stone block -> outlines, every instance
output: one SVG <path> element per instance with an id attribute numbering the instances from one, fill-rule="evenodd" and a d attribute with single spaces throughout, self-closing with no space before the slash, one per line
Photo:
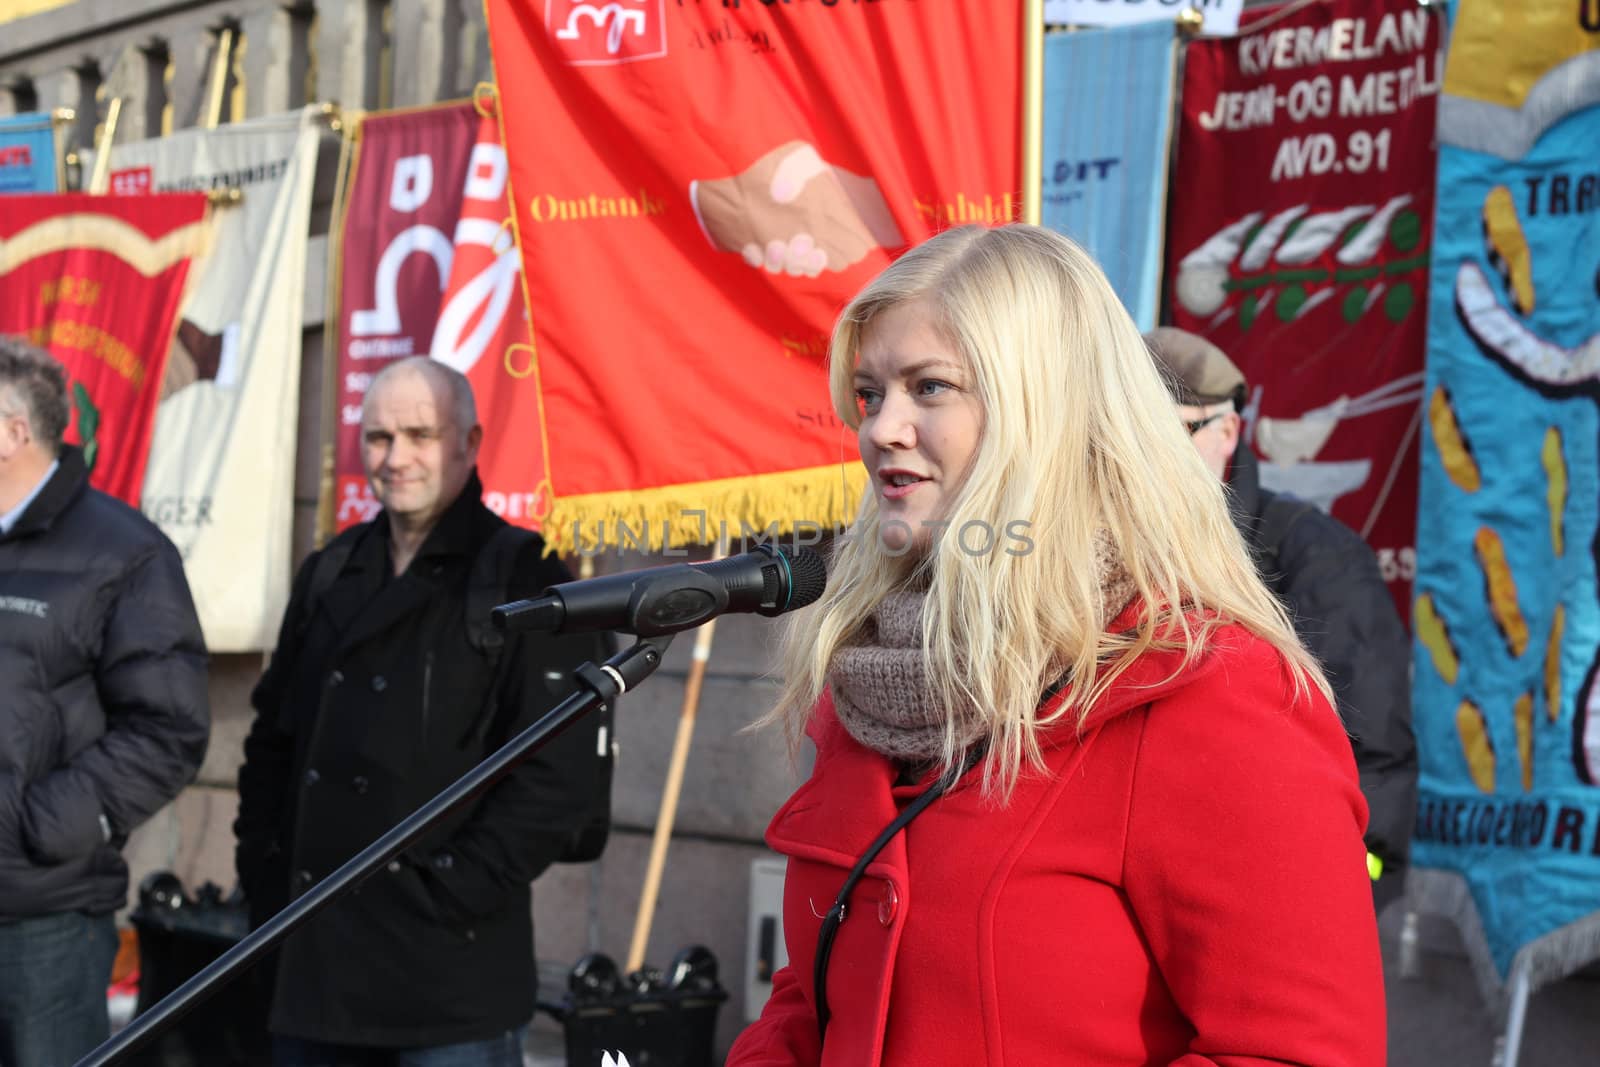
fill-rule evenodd
<path id="1" fill-rule="evenodd" d="M 197 785 L 188 787 L 172 802 L 132 833 L 123 853 L 130 869 L 128 907 L 136 905 L 139 885 L 150 873 L 165 870 L 176 874 L 191 895 L 209 880 L 221 886 L 225 895 L 232 892 L 236 879 L 233 868 L 234 837 L 231 827 L 237 813 L 237 794 L 232 790 Z"/>
<path id="2" fill-rule="evenodd" d="M 307 328 L 322 326 L 325 320 L 328 303 L 328 275 L 330 242 L 327 233 L 308 237 L 302 316 L 302 327 Z M 303 358 L 302 375 L 308 371 Z"/>
<path id="3" fill-rule="evenodd" d="M 491 52 L 489 47 L 483 3 L 479 0 L 453 0 L 462 20 L 458 40 L 457 82 L 451 96 L 465 97 L 469 95 L 478 83 L 491 83 L 495 81 Z"/>
<path id="4" fill-rule="evenodd" d="M 459 42 L 461 23 L 460 9 L 453 0 L 395 0 L 393 12 L 393 105 L 399 107 L 426 105 L 454 96 L 460 55 Z"/>
<path id="5" fill-rule="evenodd" d="M 250 118 L 281 113 L 293 107 L 302 91 L 292 83 L 291 76 L 297 66 L 293 56 L 295 36 L 292 15 L 283 7 L 275 4 L 252 7 L 243 17 L 235 45 L 241 61 L 235 65 L 242 73 L 245 90 L 244 97 L 245 118 Z"/>
<path id="6" fill-rule="evenodd" d="M 169 59 L 172 67 L 171 76 L 167 85 L 168 102 L 172 109 L 172 123 L 175 130 L 197 126 L 203 122 L 212 69 L 218 46 L 218 38 L 204 22 L 197 20 L 175 30 L 168 38 Z"/>
<path id="7" fill-rule="evenodd" d="M 262 653 L 213 654 L 209 675 L 209 692 L 212 720 L 210 742 L 197 782 L 219 788 L 232 789 L 236 787 L 238 770 L 243 758 L 243 743 L 255 716 L 249 702 L 250 691 L 262 672 L 264 661 Z"/>
<path id="8" fill-rule="evenodd" d="M 377 108 L 380 103 L 379 71 L 382 46 L 382 27 L 375 23 L 367 0 L 317 0 L 318 27 L 316 37 L 316 99 L 336 102 L 345 108 Z"/>
<path id="9" fill-rule="evenodd" d="M 767 709 L 776 695 L 776 687 L 766 683 L 709 678 L 704 682 L 675 819 L 677 831 L 759 842 L 772 815 L 800 782 L 800 769 L 791 766 L 780 731 L 772 728 L 750 733 L 743 729 Z M 619 751 L 613 790 L 613 820 L 627 826 L 648 829 L 655 827 L 680 719 L 683 683 L 657 676 L 619 703 L 617 728 Z"/>
<path id="10" fill-rule="evenodd" d="M 332 337 L 332 332 L 317 328 L 303 331 L 298 393 L 294 494 L 296 502 L 316 505 L 321 489 L 324 460 L 324 431 L 327 420 L 324 411 L 324 399 L 328 394 L 326 378 L 327 360 L 337 358 L 335 354 L 326 351 L 325 340 Z"/>
<path id="11" fill-rule="evenodd" d="M 159 109 L 156 115 L 156 126 L 151 126 L 150 57 L 132 42 L 123 42 L 116 49 L 102 59 L 102 69 L 106 71 L 102 84 L 104 98 L 108 102 L 115 98 L 122 99 L 114 141 L 120 145 L 159 136 Z"/>
<path id="12" fill-rule="evenodd" d="M 39 111 L 52 111 L 58 108 L 69 108 L 74 110 L 76 116 L 67 133 L 65 150 L 78 146 L 86 147 L 92 144 L 94 129 L 99 120 L 97 116 L 98 106 L 92 95 L 84 93 L 82 79 L 78 71 L 70 67 L 56 67 L 34 75 L 33 82 Z"/>

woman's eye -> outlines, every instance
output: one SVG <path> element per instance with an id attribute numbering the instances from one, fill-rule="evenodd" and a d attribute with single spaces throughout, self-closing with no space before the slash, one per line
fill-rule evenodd
<path id="1" fill-rule="evenodd" d="M 881 396 L 876 390 L 864 389 L 856 389 L 855 395 L 858 406 L 864 413 L 869 413 L 876 409 L 881 400 Z"/>
<path id="2" fill-rule="evenodd" d="M 918 394 L 924 396 L 932 396 L 954 387 L 948 383 L 934 379 L 927 379 L 918 383 Z"/>

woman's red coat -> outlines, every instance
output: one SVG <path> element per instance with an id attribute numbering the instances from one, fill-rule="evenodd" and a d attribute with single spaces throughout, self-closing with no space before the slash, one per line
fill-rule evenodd
<path id="1" fill-rule="evenodd" d="M 818 1037 L 811 976 L 819 924 L 859 854 L 922 786 L 896 786 L 897 767 L 846 734 L 825 695 L 809 729 L 818 751 L 813 775 L 776 814 L 767 833 L 769 845 L 789 857 L 783 917 L 790 964 L 776 975 L 766 1012 L 736 1041 L 729 1067 L 938 1067 L 1115 1067 L 1119 1065 L 1372 1067 L 1385 1062 L 1385 1006 L 1378 941 L 1362 838 L 1366 816 L 1348 739 L 1332 707 L 1317 693 L 1298 698 L 1275 650 L 1238 627 L 1217 632 L 1205 657 L 1174 677 L 1176 653 L 1147 653 L 1099 703 L 1081 737 L 1065 723 L 1052 732 L 1047 774 L 1027 773 L 1003 808 L 985 796 L 971 773 L 885 846 L 853 893 L 833 948 L 826 988 L 832 1016 L 824 1046 Z"/>

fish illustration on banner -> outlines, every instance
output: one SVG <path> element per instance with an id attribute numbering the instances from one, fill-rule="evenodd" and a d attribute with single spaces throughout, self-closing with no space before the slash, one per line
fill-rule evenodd
<path id="1" fill-rule="evenodd" d="M 1435 106 L 1443 72 L 1441 17 L 1411 0 L 1334 0 L 1246 23 L 1237 38 L 1195 40 L 1187 46 L 1167 272 L 1174 324 L 1212 339 L 1241 367 L 1251 388 L 1245 431 L 1259 457 L 1262 487 L 1308 499 L 1336 516 L 1368 540 L 1402 612 L 1408 611 L 1414 566 L 1415 493 L 1428 268 L 1432 234 Z"/>
<path id="2" fill-rule="evenodd" d="M 1517 5 L 1465 0 L 1457 7 L 1439 117 L 1438 192 L 1427 345 L 1426 426 L 1422 436 L 1414 703 L 1421 772 L 1414 858 L 1419 867 L 1457 871 L 1470 891 L 1472 916 L 1459 915 L 1486 990 L 1496 993 L 1514 968 L 1559 977 L 1592 958 L 1600 926 L 1600 596 L 1595 558 L 1600 549 L 1600 125 L 1600 9 L 1567 0 L 1527 0 Z M 1421 871 L 1425 895 L 1434 895 L 1430 872 Z"/>

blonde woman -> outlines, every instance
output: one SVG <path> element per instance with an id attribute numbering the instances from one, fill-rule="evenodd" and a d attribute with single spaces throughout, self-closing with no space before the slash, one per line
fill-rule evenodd
<path id="1" fill-rule="evenodd" d="M 1385 1061 L 1385 1017 L 1380 960 L 1362 839 L 1366 816 L 1349 747 L 1321 675 L 1255 571 L 1227 513 L 1222 489 L 1187 439 L 1142 339 L 1094 263 L 1068 239 L 1036 227 L 949 230 L 911 251 L 875 279 L 843 312 L 832 339 L 830 383 L 837 414 L 855 428 L 871 484 L 852 535 L 837 546 L 826 595 L 787 635 L 785 690 L 773 717 L 816 744 L 815 771 L 773 819 L 767 841 L 789 858 L 784 911 L 788 956 L 762 1017 L 734 1044 L 729 1065 L 1018 1065 L 1374 1065 Z"/>

